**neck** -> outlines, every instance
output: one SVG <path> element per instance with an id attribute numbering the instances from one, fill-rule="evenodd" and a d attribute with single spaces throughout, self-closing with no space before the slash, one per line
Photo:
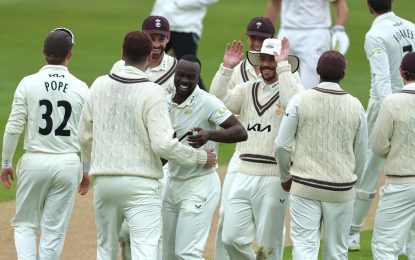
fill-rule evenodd
<path id="1" fill-rule="evenodd" d="M 257 76 L 261 74 L 260 67 L 258 66 L 254 66 L 255 72 Z"/>
<path id="2" fill-rule="evenodd" d="M 160 65 L 163 59 L 164 55 L 164 53 L 157 59 L 153 59 L 153 57 L 149 62 L 149 66 L 147 67 L 151 69 Z"/>
<path id="3" fill-rule="evenodd" d="M 147 67 L 147 63 L 143 63 L 137 64 L 127 63 L 129 62 L 125 61 L 125 66 L 131 66 L 138 69 L 143 72 L 145 71 Z"/>
<path id="4" fill-rule="evenodd" d="M 183 103 L 189 96 L 185 96 L 181 95 L 180 94 L 176 92 L 174 98 L 173 96 L 173 100 L 176 104 L 180 104 L 179 105 Z"/>
<path id="5" fill-rule="evenodd" d="M 275 79 L 269 80 L 264 80 L 264 83 L 268 85 L 270 85 L 276 82 L 277 82 L 278 78 L 278 77 L 273 78 Z"/>

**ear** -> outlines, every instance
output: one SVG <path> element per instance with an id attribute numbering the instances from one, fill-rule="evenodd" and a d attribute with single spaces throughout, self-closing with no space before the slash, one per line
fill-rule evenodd
<path id="1" fill-rule="evenodd" d="M 43 55 L 46 56 L 45 49 L 43 46 L 42 51 Z"/>
<path id="2" fill-rule="evenodd" d="M 341 80 L 343 80 L 345 76 L 345 71 L 343 71 L 342 75 L 340 77 Z"/>
<path id="3" fill-rule="evenodd" d="M 320 71 L 319 67 L 316 67 L 317 76 L 318 75 L 320 75 Z"/>
<path id="4" fill-rule="evenodd" d="M 126 52 L 122 51 L 122 55 L 121 56 L 122 60 L 126 61 L 125 60 L 125 53 Z"/>
<path id="5" fill-rule="evenodd" d="M 169 42 L 170 40 L 170 32 L 169 35 L 166 36 L 166 41 Z"/>
<path id="6" fill-rule="evenodd" d="M 65 59 L 69 61 L 72 57 L 72 51 L 69 51 Z"/>

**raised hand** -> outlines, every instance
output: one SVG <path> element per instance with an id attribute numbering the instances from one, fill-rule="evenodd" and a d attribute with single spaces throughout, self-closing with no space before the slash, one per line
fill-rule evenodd
<path id="1" fill-rule="evenodd" d="M 233 68 L 241 62 L 243 55 L 243 43 L 240 41 L 235 40 L 230 43 L 227 44 L 226 49 L 224 56 L 223 62 L 223 66 L 227 68 Z"/>
<path id="2" fill-rule="evenodd" d="M 289 40 L 285 37 L 284 37 L 281 42 L 281 49 L 280 53 L 274 52 L 274 56 L 275 60 L 277 63 L 281 61 L 288 60 L 289 51 L 290 49 L 290 45 Z"/>

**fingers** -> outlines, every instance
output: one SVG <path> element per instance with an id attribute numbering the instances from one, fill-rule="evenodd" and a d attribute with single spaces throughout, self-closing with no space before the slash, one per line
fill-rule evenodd
<path id="1" fill-rule="evenodd" d="M 12 186 L 12 182 L 9 180 L 14 180 L 13 171 L 14 173 L 13 168 L 10 168 L 6 169 L 2 169 L 0 179 L 1 185 L 8 189 Z"/>
<path id="2" fill-rule="evenodd" d="M 233 40 L 233 41 L 227 44 L 226 48 L 226 52 L 229 53 L 242 53 L 243 51 L 243 43 L 241 41 Z"/>

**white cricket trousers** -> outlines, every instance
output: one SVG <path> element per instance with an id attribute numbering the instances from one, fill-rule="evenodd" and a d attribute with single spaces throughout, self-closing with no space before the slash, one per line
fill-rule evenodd
<path id="1" fill-rule="evenodd" d="M 37 259 L 48 260 L 53 260 L 60 259 L 64 244 L 65 237 L 77 190 L 82 177 L 81 164 L 79 158 L 76 153 L 70 154 L 51 154 L 26 152 L 20 160 L 17 171 L 16 214 L 12 220 L 17 256 L 19 260 L 33 260 Z M 41 232 L 39 246 L 39 252 L 37 255 L 36 242 L 36 231 L 40 228 Z"/>
<path id="2" fill-rule="evenodd" d="M 290 41 L 290 50 L 291 54 L 296 55 L 300 59 L 299 68 L 299 72 L 302 83 L 305 88 L 308 89 L 315 87 L 319 84 L 319 77 L 316 70 L 318 60 L 323 52 L 330 49 L 330 32 L 328 28 L 303 29 L 305 30 L 298 29 L 280 28 L 277 39 L 282 39 L 282 37 L 287 37 Z"/>
<path id="3" fill-rule="evenodd" d="M 239 173 L 236 173 L 228 196 L 224 220 L 222 236 L 225 247 L 229 255 L 232 260 L 253 260 L 257 259 L 281 260 L 283 255 L 284 235 L 284 221 L 286 210 L 286 203 L 288 203 L 288 193 L 282 190 L 279 176 L 258 176 Z M 258 251 L 256 254 L 252 246 L 255 237 L 257 243 Z"/>
<path id="4" fill-rule="evenodd" d="M 363 220 L 367 215 L 371 205 L 373 199 L 376 193 L 376 187 L 384 165 L 385 160 L 373 153 L 370 147 L 368 147 L 365 166 L 362 175 L 358 180 L 356 187 L 356 199 L 353 216 L 351 230 L 352 233 L 359 232 L 363 225 Z M 377 118 L 379 111 L 381 102 L 378 100 L 370 97 L 369 101 L 367 111 L 368 136 L 370 137 L 373 128 Z"/>
<path id="5" fill-rule="evenodd" d="M 220 195 L 220 180 L 217 172 L 185 180 L 181 180 L 169 178 L 167 183 L 166 188 L 162 211 L 163 219 L 163 260 L 195 260 L 204 259 L 203 255 L 210 228 L 213 215 L 219 201 Z"/>
<path id="6" fill-rule="evenodd" d="M 402 247 L 404 246 L 408 236 L 415 225 L 415 183 L 401 184 L 393 184 L 389 183 L 384 185 L 380 191 L 380 199 L 376 213 L 373 232 L 372 243 L 372 251 L 374 259 L 389 260 L 393 260 L 397 259 Z M 407 243 L 407 255 L 409 259 L 415 259 L 415 248 L 410 246 L 413 243 Z"/>
<path id="7" fill-rule="evenodd" d="M 317 260 L 320 242 L 320 235 L 321 225 L 323 225 L 323 259 L 332 260 L 343 260 L 348 259 L 348 237 L 353 213 L 354 199 L 348 202 L 338 203 L 332 203 L 312 200 L 296 196 L 290 195 L 291 231 L 291 239 L 293 243 L 292 256 L 294 260 Z"/>
<path id="8" fill-rule="evenodd" d="M 136 176 L 107 176 L 101 175 L 95 176 L 94 187 L 94 209 L 97 231 L 97 260 L 117 260 L 117 254 L 119 235 L 123 218 L 127 223 L 130 231 L 131 247 L 131 255 L 133 260 L 157 260 L 157 247 L 160 236 L 161 206 L 160 194 L 161 190 L 160 182 L 156 179 L 147 178 Z"/>

